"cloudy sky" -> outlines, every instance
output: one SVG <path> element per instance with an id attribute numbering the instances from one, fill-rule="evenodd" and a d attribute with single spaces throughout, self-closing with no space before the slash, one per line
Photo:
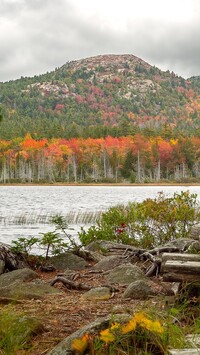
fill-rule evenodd
<path id="1" fill-rule="evenodd" d="M 133 54 L 163 70 L 170 70 L 186 78 L 195 75 L 200 75 L 200 0 L 0 0 L 0 81 L 5 81 L 27 76 L 31 76 L 44 73 L 62 65 L 68 61 L 84 58 L 101 54 Z"/>

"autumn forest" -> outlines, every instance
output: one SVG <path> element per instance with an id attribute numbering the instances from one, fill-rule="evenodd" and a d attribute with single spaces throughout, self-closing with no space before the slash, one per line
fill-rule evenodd
<path id="1" fill-rule="evenodd" d="M 3 140 L 0 141 L 1 156 L 1 181 L 5 183 L 10 182 L 48 182 L 52 183 L 57 182 L 114 182 L 119 183 L 123 181 L 136 182 L 156 182 L 168 180 L 175 181 L 182 181 L 193 178 L 193 181 L 197 181 L 200 177 L 200 138 L 196 137 L 166 140 L 160 137 L 148 138 L 138 134 L 134 136 L 121 137 L 117 138 L 109 136 L 105 138 L 92 138 L 84 139 L 80 138 L 64 139 L 45 139 L 35 140 L 28 133 L 24 139 L 18 138 L 9 141 Z"/>

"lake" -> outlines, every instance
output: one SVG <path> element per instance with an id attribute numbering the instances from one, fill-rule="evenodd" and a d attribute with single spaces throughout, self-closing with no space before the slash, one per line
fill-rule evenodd
<path id="1" fill-rule="evenodd" d="M 171 196 L 174 192 L 189 191 L 198 195 L 198 199 L 200 202 L 200 186 L 28 186 L 0 186 L 0 196 L 1 200 L 0 211 L 0 241 L 10 244 L 12 240 L 15 240 L 20 237 L 38 236 L 42 233 L 55 230 L 53 226 L 49 224 L 49 218 L 57 214 L 61 214 L 68 219 L 69 232 L 76 238 L 78 232 L 81 226 L 88 226 L 88 222 L 95 223 L 95 217 L 98 212 L 118 204 L 126 204 L 131 201 L 141 201 L 147 198 L 154 198 L 161 191 L 166 195 Z"/>

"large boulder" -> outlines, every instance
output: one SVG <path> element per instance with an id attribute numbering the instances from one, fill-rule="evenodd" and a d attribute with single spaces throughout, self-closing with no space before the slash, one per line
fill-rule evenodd
<path id="1" fill-rule="evenodd" d="M 0 287 L 0 301 L 2 297 L 5 301 L 5 297 L 6 298 L 11 301 L 26 299 L 42 299 L 49 295 L 61 293 L 59 290 L 52 287 L 46 283 L 42 281 L 34 282 L 24 282 L 16 281 L 10 285 L 8 285 L 4 287 Z"/>
<path id="2" fill-rule="evenodd" d="M 0 275 L 0 302 L 2 298 L 5 303 L 5 299 L 11 302 L 11 301 L 15 300 L 15 301 L 23 299 L 40 299 L 46 296 L 46 295 L 59 293 L 58 289 L 53 288 L 48 284 L 41 280 L 40 281 L 38 274 L 32 270 L 27 268 L 16 270 Z"/>
<path id="3" fill-rule="evenodd" d="M 39 277 L 37 273 L 30 269 L 26 268 L 22 269 L 20 269 L 5 273 L 1 275 L 0 276 L 0 288 L 9 286 L 17 281 L 24 282 L 31 281 L 38 278 Z"/>
<path id="4" fill-rule="evenodd" d="M 64 253 L 63 253 L 57 256 L 54 256 L 49 259 L 49 262 L 55 267 L 60 270 L 70 269 L 73 270 L 79 270 L 83 269 L 87 267 L 87 265 L 86 261 L 82 258 L 72 253 L 68 252 Z"/>
<path id="5" fill-rule="evenodd" d="M 144 274 L 139 267 L 136 266 L 131 264 L 132 263 L 128 263 L 126 264 L 125 264 L 118 266 L 112 270 L 110 272 L 106 277 L 107 281 L 111 283 L 117 283 L 125 285 L 127 285 L 135 281 L 143 279 L 144 280 L 148 280 L 148 279 Z"/>
<path id="6" fill-rule="evenodd" d="M 112 255 L 107 257 L 106 257 L 102 260 L 97 263 L 94 267 L 95 270 L 103 270 L 105 271 L 110 270 L 122 264 L 128 263 L 127 262 L 127 260 L 122 256 L 116 255 Z"/>
<path id="7" fill-rule="evenodd" d="M 133 282 L 128 286 L 123 295 L 124 298 L 139 299 L 143 299 L 141 300 L 148 299 L 150 296 L 155 295 L 155 293 L 151 288 L 151 287 L 148 281 L 146 280 L 138 280 L 134 282 Z"/>

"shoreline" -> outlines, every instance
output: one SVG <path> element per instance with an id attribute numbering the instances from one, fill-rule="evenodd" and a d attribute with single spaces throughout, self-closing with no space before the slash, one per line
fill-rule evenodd
<path id="1" fill-rule="evenodd" d="M 64 186 L 79 187 L 102 186 L 111 186 L 128 187 L 132 187 L 159 186 L 200 186 L 200 182 L 198 183 L 139 183 L 93 183 L 44 183 L 13 183 L 1 184 L 0 182 L 0 187 L 13 186 Z"/>

